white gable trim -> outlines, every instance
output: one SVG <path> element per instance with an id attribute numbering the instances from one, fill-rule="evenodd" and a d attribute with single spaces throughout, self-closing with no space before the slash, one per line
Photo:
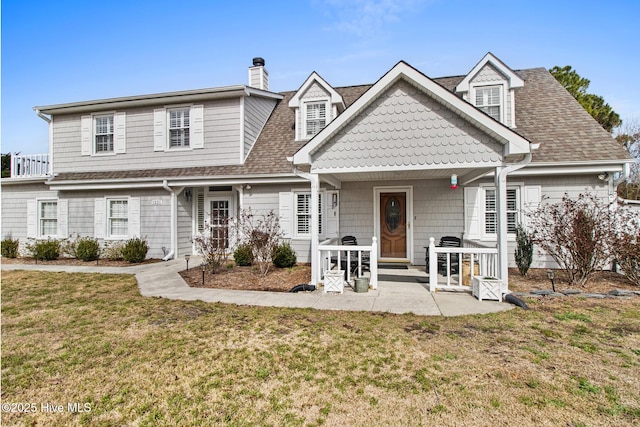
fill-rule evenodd
<path id="1" fill-rule="evenodd" d="M 341 107 L 340 110 L 344 110 L 345 106 L 344 101 L 341 95 L 318 74 L 314 71 L 301 86 L 289 102 L 289 107 L 294 108 L 300 108 L 302 95 L 316 82 L 329 93 L 331 104 Z"/>
<path id="2" fill-rule="evenodd" d="M 506 126 L 496 121 L 418 71 L 402 61 L 397 64 L 349 107 L 346 111 L 330 123 L 294 155 L 293 160 L 295 165 L 312 163 L 312 154 L 326 143 L 344 126 L 366 109 L 368 105 L 399 80 L 404 79 L 416 86 L 435 100 L 463 117 L 472 124 L 505 145 L 504 156 L 530 153 L 529 141 L 511 130 Z"/>
<path id="3" fill-rule="evenodd" d="M 505 76 L 509 83 L 509 89 L 520 87 L 524 86 L 524 80 L 518 76 L 518 75 L 495 56 L 489 52 L 477 64 L 456 87 L 455 92 L 468 92 L 469 90 L 472 79 L 482 70 L 485 65 L 489 63 Z"/>

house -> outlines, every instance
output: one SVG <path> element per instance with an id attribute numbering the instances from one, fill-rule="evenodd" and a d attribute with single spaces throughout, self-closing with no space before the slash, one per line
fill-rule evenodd
<path id="1" fill-rule="evenodd" d="M 432 79 L 401 60 L 374 84 L 336 88 L 313 71 L 297 90 L 279 93 L 270 92 L 264 60 L 256 57 L 248 71 L 250 84 L 35 107 L 35 112 L 49 124 L 49 155 L 17 156 L 13 161 L 13 176 L 2 181 L 2 234 L 20 238 L 63 238 L 72 233 L 108 241 L 145 235 L 150 245 L 149 257 L 177 258 L 193 252 L 192 237 L 207 227 L 221 227 L 220 217 L 234 217 L 245 207 L 255 212 L 277 211 L 286 235 L 302 262 L 311 262 L 314 283 L 322 280 L 326 255 L 322 248 L 345 235 L 353 235 L 380 260 L 424 264 L 429 241 L 449 234 L 464 239 L 466 247 L 494 250 L 495 274 L 508 281 L 507 268 L 513 257 L 515 224 L 526 219 L 525 211 L 538 205 L 543 197 L 558 201 L 564 193 L 577 194 L 586 190 L 606 198 L 614 194 L 614 174 L 627 172 L 631 158 L 543 67 L 515 71 L 489 52 L 465 75 Z M 550 266 L 551 259 L 538 255 L 534 266 Z"/>

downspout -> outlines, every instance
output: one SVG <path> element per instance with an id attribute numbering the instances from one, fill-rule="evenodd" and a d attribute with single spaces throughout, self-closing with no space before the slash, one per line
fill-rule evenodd
<path id="1" fill-rule="evenodd" d="M 48 173 L 51 177 L 53 174 L 53 138 L 52 117 L 47 116 L 38 109 L 34 107 L 34 110 L 38 116 L 46 122 L 47 122 L 48 126 Z"/>
<path id="2" fill-rule="evenodd" d="M 177 217 L 176 212 L 177 200 L 177 196 L 175 192 L 172 188 L 168 186 L 168 181 L 163 179 L 163 188 L 170 193 L 171 199 L 170 207 L 171 211 L 170 218 L 170 252 L 161 260 L 166 261 L 175 258 L 175 253 L 177 246 Z"/>
<path id="3" fill-rule="evenodd" d="M 317 286 L 321 279 L 320 274 L 319 241 L 319 237 L 317 232 L 319 223 L 318 213 L 319 205 L 318 201 L 319 187 L 319 179 L 318 175 L 299 171 L 293 163 L 293 157 L 287 157 L 287 159 L 292 165 L 292 170 L 295 175 L 307 180 L 310 182 L 311 192 L 310 208 L 312 213 L 310 226 L 311 232 L 311 285 Z"/>
<path id="4" fill-rule="evenodd" d="M 497 240 L 498 246 L 498 266 L 500 277 L 504 284 L 503 293 L 508 293 L 508 251 L 507 228 L 507 214 L 506 209 L 507 187 L 506 185 L 507 177 L 510 173 L 529 165 L 532 159 L 532 151 L 538 148 L 539 144 L 530 144 L 529 145 L 530 152 L 525 155 L 524 159 L 517 163 L 498 169 L 494 179 L 497 192 L 498 211 L 499 215 L 498 220 Z"/>

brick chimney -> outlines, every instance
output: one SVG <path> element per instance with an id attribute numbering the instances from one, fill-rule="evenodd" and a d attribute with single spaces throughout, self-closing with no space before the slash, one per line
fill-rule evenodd
<path id="1" fill-rule="evenodd" d="M 253 66 L 249 67 L 249 86 L 260 89 L 265 90 L 269 90 L 269 84 L 268 73 L 265 68 L 265 60 L 260 57 L 254 57 L 253 60 Z"/>

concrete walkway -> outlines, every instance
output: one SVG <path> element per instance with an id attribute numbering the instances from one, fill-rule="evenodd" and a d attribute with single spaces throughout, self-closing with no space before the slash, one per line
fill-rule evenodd
<path id="1" fill-rule="evenodd" d="M 148 297 L 159 297 L 182 300 L 198 300 L 243 305 L 302 308 L 313 308 L 323 310 L 369 311 L 397 313 L 413 313 L 417 315 L 436 316 L 456 316 L 472 314 L 483 314 L 507 310 L 513 308 L 511 304 L 489 301 L 479 301 L 468 293 L 458 292 L 440 292 L 432 293 L 427 290 L 427 283 L 397 281 L 397 276 L 414 276 L 418 279 L 425 278 L 424 273 L 417 269 L 401 270 L 378 269 L 379 277 L 389 279 L 379 281 L 377 290 L 364 293 L 356 293 L 346 286 L 343 294 L 324 293 L 320 289 L 313 292 L 285 293 L 196 288 L 189 287 L 178 273 L 185 268 L 185 260 L 179 259 L 166 262 L 127 267 L 80 266 L 16 264 L 2 264 L 2 270 L 29 270 L 71 272 L 116 274 L 135 274 L 141 295 Z M 198 267 L 201 260 L 197 257 L 192 257 L 190 264 Z"/>

